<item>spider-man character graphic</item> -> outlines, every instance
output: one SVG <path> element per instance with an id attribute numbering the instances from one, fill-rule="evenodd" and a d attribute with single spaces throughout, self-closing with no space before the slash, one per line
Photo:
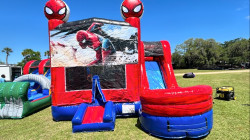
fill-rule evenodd
<path id="1" fill-rule="evenodd" d="M 130 17 L 134 17 L 141 18 L 141 17 L 143 14 L 144 8 L 142 2 L 139 0 L 124 0 L 121 6 L 121 13 L 123 18 L 126 19 Z"/>
<path id="2" fill-rule="evenodd" d="M 88 66 L 95 65 L 101 63 L 103 63 L 104 64 L 108 56 L 109 56 L 115 53 L 116 51 L 112 43 L 109 39 L 103 37 L 93 32 L 96 32 L 101 31 L 101 26 L 103 26 L 103 24 L 101 23 L 92 23 L 92 25 L 85 31 L 86 30 L 81 30 L 76 33 L 76 38 L 78 42 L 82 49 L 84 49 L 87 47 L 92 48 L 96 53 L 96 59 L 89 64 L 88 65 Z"/>
<path id="3" fill-rule="evenodd" d="M 47 19 L 51 20 L 52 19 L 63 20 L 61 21 L 67 22 L 68 19 L 70 14 L 70 10 L 66 3 L 61 0 L 51 0 L 47 2 L 44 8 L 44 13 L 47 18 Z"/>

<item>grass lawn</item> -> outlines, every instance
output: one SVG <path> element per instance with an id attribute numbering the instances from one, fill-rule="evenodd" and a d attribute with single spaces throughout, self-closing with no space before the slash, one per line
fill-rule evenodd
<path id="1" fill-rule="evenodd" d="M 178 69 L 174 70 L 175 74 L 179 74 L 191 72 L 197 73 L 195 72 L 211 72 L 211 70 L 205 70 L 191 69 Z M 212 72 L 223 71 L 221 70 L 213 70 Z"/>
<path id="2" fill-rule="evenodd" d="M 226 101 L 214 99 L 214 123 L 213 128 L 209 136 L 204 139 L 211 140 L 245 140 L 249 139 L 249 133 L 250 129 L 249 120 L 249 111 L 250 107 L 249 98 L 249 73 L 232 73 L 230 74 L 197 75 L 194 79 L 184 79 L 180 76 L 177 77 L 177 80 L 180 86 L 184 87 L 204 84 L 213 86 L 214 92 L 214 98 L 215 96 L 215 88 L 222 86 L 234 86 L 237 99 L 230 101 Z M 84 133 L 80 133 L 72 134 L 71 121 L 65 122 L 52 122 L 51 109 L 47 108 L 39 112 L 23 119 L 19 120 L 0 120 L 0 139 L 70 139 L 95 139 L 93 140 L 103 139 L 158 139 L 151 136 L 144 132 L 138 127 L 137 118 L 117 118 L 116 123 L 115 132 L 106 132 Z M 183 70 L 179 73 L 193 72 L 189 70 Z"/>
<path id="3" fill-rule="evenodd" d="M 214 139 L 223 140 L 245 140 L 249 139 L 250 130 L 249 119 L 250 108 L 249 97 L 250 92 L 249 89 L 249 73 L 231 73 L 229 74 L 203 75 L 198 75 L 193 79 L 184 79 L 180 76 L 176 77 L 178 82 L 180 86 L 185 87 L 195 85 L 199 85 L 206 84 L 211 86 L 214 90 L 214 97 L 216 96 L 215 92 L 216 87 L 225 86 L 233 86 L 235 89 L 235 94 L 237 98 L 236 100 L 228 101 L 214 99 L 214 107 L 213 105 L 214 113 L 214 121 L 213 128 L 210 134 L 206 139 L 209 140 L 216 140 Z"/>
<path id="4" fill-rule="evenodd" d="M 235 70 L 205 70 L 191 69 L 177 69 L 173 71 L 176 73 L 174 74 L 182 74 L 190 72 L 197 73 L 212 72 L 222 72 L 231 71 L 229 72 L 234 71 L 238 71 L 243 69 Z"/>

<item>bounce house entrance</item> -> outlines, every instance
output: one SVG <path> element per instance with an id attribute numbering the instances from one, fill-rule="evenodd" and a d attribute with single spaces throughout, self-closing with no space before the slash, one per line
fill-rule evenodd
<path id="1" fill-rule="evenodd" d="M 100 84 L 99 77 L 94 75 L 93 79 L 92 90 L 92 102 L 91 104 L 87 104 L 85 103 L 81 104 L 76 113 L 72 121 L 73 128 L 73 132 L 80 132 L 87 131 L 85 132 L 98 131 L 105 131 L 114 130 L 115 124 L 115 116 L 116 118 L 115 109 L 112 101 L 107 102 L 105 96 L 102 92 Z"/>

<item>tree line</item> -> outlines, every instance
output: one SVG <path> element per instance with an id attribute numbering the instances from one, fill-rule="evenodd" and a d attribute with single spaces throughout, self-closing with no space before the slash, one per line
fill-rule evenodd
<path id="1" fill-rule="evenodd" d="M 176 68 L 197 68 L 208 67 L 212 68 L 213 67 L 224 66 L 226 65 L 232 67 L 239 67 L 244 63 L 248 62 L 249 64 L 250 53 L 250 49 L 249 45 L 250 43 L 250 39 L 239 38 L 221 43 L 220 43 L 213 39 L 209 39 L 205 40 L 201 38 L 190 38 L 183 43 L 179 45 L 176 46 L 175 51 L 172 55 L 172 61 L 175 69 Z"/>
<path id="2" fill-rule="evenodd" d="M 38 51 L 34 51 L 31 49 L 27 49 L 23 50 L 22 54 L 23 58 L 21 62 L 17 62 L 19 63 L 16 65 L 24 67 L 24 65 L 28 62 L 32 60 L 41 60 L 41 53 Z M 47 52 L 44 52 L 44 56 L 48 58 L 49 58 L 49 53 L 50 55 L 49 51 L 45 51 Z"/>
<path id="3" fill-rule="evenodd" d="M 20 66 L 24 67 L 24 65 L 28 62 L 32 60 L 41 60 L 41 53 L 39 51 L 35 51 L 31 49 L 26 49 L 22 51 L 23 60 L 22 58 L 21 62 L 18 62 L 17 65 Z M 8 65 L 8 58 L 13 51 L 10 47 L 6 47 L 2 50 L 3 51 L 1 52 L 6 54 L 6 59 L 5 63 L 1 61 L 0 60 L 0 64 L 4 64 Z M 44 51 L 44 56 L 48 58 L 50 57 L 50 55 L 49 57 L 50 53 L 51 52 L 47 51 L 45 53 Z"/>

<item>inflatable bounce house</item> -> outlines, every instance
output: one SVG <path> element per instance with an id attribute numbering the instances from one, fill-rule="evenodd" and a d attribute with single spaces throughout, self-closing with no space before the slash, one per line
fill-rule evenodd
<path id="1" fill-rule="evenodd" d="M 41 109 L 51 105 L 51 99 L 50 92 L 49 92 L 51 84 L 50 79 L 50 61 L 51 60 L 47 59 L 46 60 L 38 61 L 32 60 L 34 61 L 30 61 L 24 66 L 23 75 L 15 79 L 14 82 L 1 83 L 0 86 L 0 119 L 10 118 L 15 119 L 26 117 L 26 116 L 35 112 L 41 110 Z"/>
<path id="2" fill-rule="evenodd" d="M 179 87 L 176 81 L 171 61 L 171 55 L 170 46 L 167 41 L 153 42 L 141 42 L 140 19 L 144 10 L 143 3 L 139 0 L 124 0 L 121 7 L 121 13 L 126 22 L 96 18 L 93 18 L 71 22 L 67 22 L 70 10 L 66 3 L 61 0 L 49 0 L 44 7 L 44 12 L 49 21 L 49 27 L 51 58 L 51 68 L 52 116 L 55 121 L 72 121 L 73 132 L 85 132 L 114 130 L 115 126 L 115 120 L 117 116 L 138 116 L 143 130 L 155 136 L 166 138 L 199 138 L 208 135 L 212 128 L 213 119 L 212 102 L 212 88 L 204 85 L 184 88 Z"/>

